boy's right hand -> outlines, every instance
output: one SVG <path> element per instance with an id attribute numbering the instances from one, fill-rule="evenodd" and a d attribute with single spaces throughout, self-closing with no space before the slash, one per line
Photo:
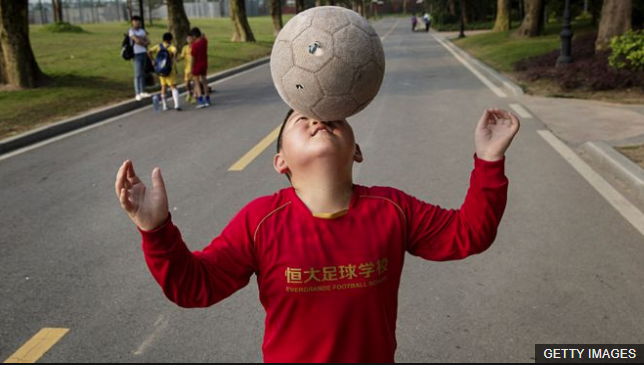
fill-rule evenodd
<path id="1" fill-rule="evenodd" d="M 167 219 L 169 214 L 167 194 L 162 176 L 159 168 L 155 168 L 152 173 L 152 185 L 149 190 L 135 173 L 131 160 L 126 160 L 122 165 L 119 170 L 116 177 L 115 189 L 121 205 L 135 224 L 141 229 L 146 231 L 153 230 L 161 226 Z"/>

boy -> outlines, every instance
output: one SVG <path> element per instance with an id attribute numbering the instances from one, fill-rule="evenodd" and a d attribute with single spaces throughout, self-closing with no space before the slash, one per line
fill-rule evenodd
<path id="1" fill-rule="evenodd" d="M 141 26 L 141 18 L 138 16 L 133 16 L 131 19 L 132 28 L 129 29 L 128 34 L 133 44 L 134 56 L 133 60 L 134 68 L 134 79 L 135 97 L 136 101 L 140 101 L 144 98 L 151 96 L 144 91 L 145 68 L 146 60 L 147 47 L 149 44 L 148 34 Z"/>
<path id="2" fill-rule="evenodd" d="M 191 45 L 194 39 L 189 33 L 186 39 L 187 43 L 183 48 L 180 55 L 179 60 L 185 60 L 186 64 L 184 70 L 184 80 L 187 90 L 186 101 L 190 103 L 196 103 L 196 99 L 194 97 L 192 68 L 192 64 Z"/>
<path id="3" fill-rule="evenodd" d="M 468 193 L 460 210 L 447 210 L 420 201 L 392 188 L 356 186 L 352 181 L 352 166 L 364 158 L 347 121 L 323 122 L 307 118 L 296 112 L 289 112 L 279 134 L 274 164 L 276 171 L 287 176 L 293 186 L 271 196 L 260 198 L 248 204 L 204 251 L 191 253 L 182 239 L 178 228 L 172 223 L 163 179 L 157 167 L 152 173 L 152 188 L 148 190 L 135 173 L 131 161 L 125 161 L 117 175 L 115 187 L 122 206 L 139 229 L 143 238 L 143 249 L 148 267 L 168 298 L 182 307 L 208 307 L 220 301 L 247 285 L 252 275 L 256 273 L 261 302 L 267 313 L 263 350 L 265 362 L 393 362 L 396 348 L 397 298 L 405 251 L 429 260 L 443 261 L 460 259 L 485 251 L 494 240 L 506 203 L 508 181 L 504 174 L 504 155 L 519 127 L 518 118 L 504 111 L 493 109 L 486 111 L 479 121 L 475 131 L 476 156 Z"/>
<path id="4" fill-rule="evenodd" d="M 174 103 L 174 111 L 181 111 L 179 99 L 179 93 L 176 84 L 176 80 L 177 70 L 176 66 L 177 58 L 177 51 L 176 47 L 172 45 L 172 41 L 173 37 L 171 33 L 168 32 L 163 35 L 163 43 L 150 48 L 148 52 L 148 56 L 154 65 L 156 61 L 155 60 L 156 55 L 164 48 L 169 54 L 172 63 L 170 73 L 164 76 L 159 74 L 159 79 L 161 86 L 161 99 L 163 107 L 163 111 L 169 110 L 166 100 L 166 95 L 167 87 L 170 87 Z"/>
<path id="5" fill-rule="evenodd" d="M 197 108 L 199 109 L 211 106 L 210 93 L 207 80 L 208 64 L 208 56 L 207 52 L 208 46 L 208 41 L 202 34 L 199 28 L 194 27 L 190 32 L 190 34 L 194 39 L 191 48 L 192 64 L 191 68 L 195 85 L 194 86 L 195 93 L 197 96 Z"/>

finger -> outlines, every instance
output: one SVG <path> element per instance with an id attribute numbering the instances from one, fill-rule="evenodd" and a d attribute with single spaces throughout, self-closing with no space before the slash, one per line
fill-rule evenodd
<path id="1" fill-rule="evenodd" d="M 124 187 L 125 178 L 127 161 L 124 161 L 120 168 L 119 169 L 116 176 L 115 187 L 115 192 L 118 198 L 120 195 L 121 191 Z"/>
<path id="2" fill-rule="evenodd" d="M 485 110 L 478 123 L 477 126 L 478 129 L 485 129 L 490 122 L 491 116 L 491 111 L 492 110 L 489 109 Z"/>
<path id="3" fill-rule="evenodd" d="M 124 188 L 120 190 L 119 199 L 122 207 L 126 212 L 130 213 L 134 211 L 134 204 L 130 201 L 129 197 L 129 193 L 127 189 Z"/>
<path id="4" fill-rule="evenodd" d="M 497 119 L 508 120 L 510 119 L 510 114 L 508 111 L 499 109 L 494 109 L 493 112 L 493 114 Z"/>
<path id="5" fill-rule="evenodd" d="M 128 160 L 127 171 L 127 178 L 129 183 L 133 185 L 135 185 L 141 183 L 141 182 L 140 178 L 136 175 L 132 161 Z"/>
<path id="6" fill-rule="evenodd" d="M 165 192 L 165 184 L 159 168 L 158 167 L 153 170 L 152 175 L 152 188 L 155 190 L 159 189 Z"/>
<path id="7" fill-rule="evenodd" d="M 511 126 L 513 130 L 514 133 L 516 134 L 520 128 L 521 124 L 520 120 L 514 113 L 510 113 L 510 118 Z"/>

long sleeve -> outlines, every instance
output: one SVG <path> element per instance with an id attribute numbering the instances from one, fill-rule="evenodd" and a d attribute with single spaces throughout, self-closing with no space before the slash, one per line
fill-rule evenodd
<path id="1" fill-rule="evenodd" d="M 459 210 L 448 210 L 422 202 L 410 196 L 406 205 L 408 221 L 408 244 L 407 248 L 410 253 L 428 260 L 442 261 L 463 259 L 471 255 L 480 253 L 488 249 L 496 238 L 497 230 L 504 212 L 507 200 L 508 180 L 504 173 L 505 159 L 494 162 L 488 162 L 475 157 L 475 166 L 470 179 L 470 186 L 463 204 Z"/>
<path id="2" fill-rule="evenodd" d="M 255 256 L 251 237 L 249 235 L 247 215 L 243 209 L 223 231 L 221 235 L 213 240 L 203 251 L 190 252 L 182 238 L 179 229 L 172 223 L 171 218 L 161 227 L 153 231 L 141 231 L 143 251 L 149 270 L 162 289 L 167 298 L 182 307 L 190 308 L 211 306 L 231 295 L 248 284 L 252 275 L 256 270 Z"/>

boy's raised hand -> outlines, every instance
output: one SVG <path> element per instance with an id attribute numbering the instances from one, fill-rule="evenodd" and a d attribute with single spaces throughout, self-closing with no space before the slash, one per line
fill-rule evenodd
<path id="1" fill-rule="evenodd" d="M 115 189 L 121 205 L 135 224 L 143 230 L 153 230 L 157 228 L 166 221 L 168 214 L 168 201 L 164 182 L 159 168 L 155 168 L 152 173 L 152 184 L 151 188 L 147 188 L 135 173 L 132 162 L 128 160 L 123 163 L 118 172 L 116 178 Z"/>
<path id="2" fill-rule="evenodd" d="M 514 137 L 520 129 L 520 121 L 515 115 L 504 110 L 496 109 L 487 109 L 477 124 L 475 135 L 476 154 L 478 158 L 488 161 L 497 161 L 503 158 Z"/>

